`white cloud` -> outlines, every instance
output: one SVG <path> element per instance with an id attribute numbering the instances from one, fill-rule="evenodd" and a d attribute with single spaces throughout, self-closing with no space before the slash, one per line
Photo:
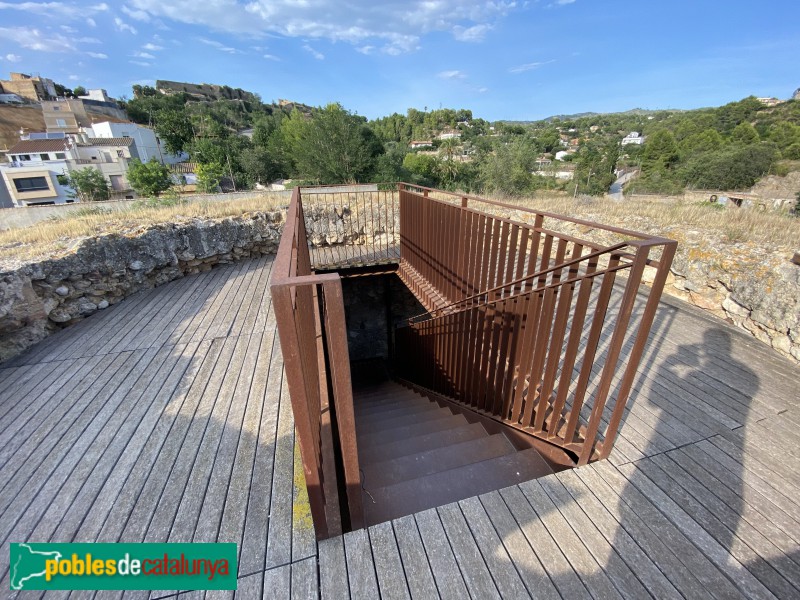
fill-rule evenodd
<path id="1" fill-rule="evenodd" d="M 305 44 L 302 48 L 312 55 L 315 59 L 320 60 L 324 60 L 326 56 L 322 53 L 316 50 L 309 45 Z"/>
<path id="2" fill-rule="evenodd" d="M 577 0 L 557 0 L 556 3 L 558 5 L 566 5 L 574 3 Z"/>
<path id="3" fill-rule="evenodd" d="M 92 18 L 90 17 L 85 20 L 86 24 L 93 28 L 96 27 L 96 21 Z"/>
<path id="4" fill-rule="evenodd" d="M 200 42 L 215 48 L 220 51 L 225 52 L 231 54 L 238 54 L 243 52 L 235 48 L 226 45 L 218 41 L 205 38 L 197 38 Z"/>
<path id="5" fill-rule="evenodd" d="M 280 58 L 274 55 L 268 54 L 264 54 L 263 57 L 265 59 L 275 61 L 280 61 Z"/>
<path id="6" fill-rule="evenodd" d="M 71 52 L 76 51 L 73 41 L 66 37 L 60 34 L 52 32 L 44 32 L 38 29 L 25 27 L 0 27 L 0 40 L 5 40 L 10 41 L 19 46 L 31 50 L 47 52 Z"/>
<path id="7" fill-rule="evenodd" d="M 60 29 L 66 32 L 66 33 L 73 34 L 77 33 L 79 31 L 75 28 L 70 26 L 65 25 L 61 25 L 63 26 L 60 26 Z"/>
<path id="8" fill-rule="evenodd" d="M 10 62 L 15 63 L 13 62 L 18 62 L 22 60 L 22 57 L 18 55 L 12 53 L 8 53 L 10 54 L 5 55 L 5 59 Z"/>
<path id="9" fill-rule="evenodd" d="M 149 60 L 153 60 L 157 57 L 149 53 L 143 52 L 136 52 L 131 55 L 132 57 Z"/>
<path id="10" fill-rule="evenodd" d="M 80 6 L 74 3 L 56 2 L 18 2 L 14 3 L 6 2 L 0 2 L 0 10 L 15 10 L 40 15 L 65 19 L 77 19 L 84 18 L 89 14 L 107 11 L 109 6 L 104 3 L 96 5 L 84 6 Z"/>
<path id="11" fill-rule="evenodd" d="M 516 74 L 522 73 L 528 71 L 537 69 L 545 65 L 550 64 L 555 62 L 555 60 L 550 60 L 538 62 L 528 63 L 509 68 L 509 73 Z"/>
<path id="12" fill-rule="evenodd" d="M 440 72 L 437 76 L 442 79 L 449 80 L 462 80 L 466 79 L 466 75 L 464 72 L 457 70 L 448 70 Z"/>
<path id="13" fill-rule="evenodd" d="M 249 0 L 245 2 L 234 0 L 170 0 L 128 0 L 129 5 L 154 17 L 160 17 L 184 23 L 208 27 L 214 30 L 239 35 L 266 36 L 272 34 L 303 39 L 307 43 L 322 39 L 337 42 L 347 42 L 358 48 L 374 47 L 378 51 L 393 55 L 413 51 L 419 48 L 421 36 L 433 32 L 449 32 L 464 41 L 479 41 L 496 21 L 517 8 L 520 4 L 512 0 L 388 0 L 381 2 L 370 0 L 353 0 L 343 3 L 332 0 Z"/>
<path id="14" fill-rule="evenodd" d="M 481 24 L 466 28 L 460 26 L 454 27 L 454 36 L 456 40 L 467 42 L 478 42 L 483 40 L 486 34 L 491 28 L 491 26 L 487 24 Z"/>
<path id="15" fill-rule="evenodd" d="M 108 57 L 106 54 L 102 53 L 91 52 L 87 52 L 87 55 L 93 58 L 100 59 L 107 59 Z"/>
<path id="16" fill-rule="evenodd" d="M 143 22 L 149 22 L 151 19 L 150 15 L 144 10 L 139 10 L 128 8 L 127 6 L 123 5 L 121 9 L 124 14 L 135 20 Z"/>
<path id="17" fill-rule="evenodd" d="M 102 42 L 98 38 L 88 37 L 81 37 L 76 39 L 79 43 L 90 44 L 101 44 Z"/>
<path id="18" fill-rule="evenodd" d="M 163 46 L 160 46 L 152 43 L 148 43 L 144 45 L 141 47 L 145 50 L 152 51 L 159 51 L 164 49 Z"/>
<path id="19" fill-rule="evenodd" d="M 69 75 L 68 78 L 71 81 L 79 81 L 80 79 L 80 77 L 76 75 Z"/>
<path id="20" fill-rule="evenodd" d="M 140 66 L 145 67 L 150 67 L 151 63 L 143 61 L 131 60 L 130 59 L 129 63 Z"/>
<path id="21" fill-rule="evenodd" d="M 137 34 L 137 30 L 135 28 L 128 24 L 118 17 L 115 17 L 114 20 L 115 25 L 118 31 L 122 32 L 127 31 L 134 35 Z"/>

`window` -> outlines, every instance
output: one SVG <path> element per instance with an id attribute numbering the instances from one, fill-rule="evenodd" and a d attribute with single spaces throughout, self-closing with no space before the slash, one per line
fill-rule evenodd
<path id="1" fill-rule="evenodd" d="M 125 156 L 124 152 L 122 149 L 118 149 L 117 152 L 117 157 L 122 158 L 126 157 Z"/>
<path id="2" fill-rule="evenodd" d="M 18 160 L 21 161 L 30 161 L 31 159 L 30 155 L 24 154 L 20 155 L 18 155 Z"/>
<path id="3" fill-rule="evenodd" d="M 66 127 L 66 120 L 64 119 L 56 119 L 57 127 L 64 128 L 62 127 Z"/>
<path id="4" fill-rule="evenodd" d="M 61 160 L 62 160 L 66 158 L 65 153 L 56 153 L 55 155 L 56 159 Z"/>
<path id="5" fill-rule="evenodd" d="M 41 153 L 40 156 L 40 160 L 44 161 L 49 160 L 50 160 L 50 155 L 47 153 Z"/>
<path id="6" fill-rule="evenodd" d="M 43 190 L 50 190 L 46 177 L 40 176 L 41 177 L 18 178 L 13 180 L 17 191 L 18 192 L 22 193 Z"/>
<path id="7" fill-rule="evenodd" d="M 58 106 L 53 106 L 52 109 L 54 111 L 60 111 L 60 107 Z"/>

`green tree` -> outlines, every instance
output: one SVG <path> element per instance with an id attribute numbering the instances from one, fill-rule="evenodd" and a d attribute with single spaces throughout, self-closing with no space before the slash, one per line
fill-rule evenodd
<path id="1" fill-rule="evenodd" d="M 733 130 L 731 134 L 731 141 L 736 144 L 742 145 L 746 145 L 758 143 L 760 139 L 759 135 L 755 128 L 748 122 L 741 122 Z"/>
<path id="2" fill-rule="evenodd" d="M 141 196 L 157 196 L 162 192 L 167 190 L 171 187 L 172 183 L 169 169 L 164 165 L 158 162 L 155 158 L 151 158 L 147 163 L 143 163 L 138 159 L 133 158 L 130 162 L 127 176 L 128 180 L 135 191 Z"/>
<path id="3" fill-rule="evenodd" d="M 192 139 L 194 134 L 191 122 L 185 112 L 168 108 L 159 110 L 155 113 L 154 124 L 154 128 L 157 135 L 164 141 L 167 151 L 173 154 L 177 154 L 183 151 Z"/>
<path id="4" fill-rule="evenodd" d="M 664 171 L 669 169 L 679 160 L 678 148 L 672 133 L 662 129 L 652 134 L 645 142 L 642 157 L 642 167 L 645 172 L 656 170 Z"/>
<path id="5" fill-rule="evenodd" d="M 768 173 L 778 156 L 778 152 L 773 143 L 762 143 L 745 146 L 738 146 L 715 152 L 710 152 L 699 155 L 688 161 L 681 171 L 683 179 L 688 184 L 701 189 L 740 190 L 753 186 L 757 179 Z"/>
<path id="6" fill-rule="evenodd" d="M 73 91 L 74 96 L 78 97 L 79 96 L 83 96 L 87 94 L 86 89 L 82 86 L 77 86 L 73 89 L 72 93 Z"/>
<path id="7" fill-rule="evenodd" d="M 310 120 L 295 110 L 290 118 L 283 121 L 281 128 L 284 138 L 292 152 L 299 175 L 304 178 L 322 183 L 352 183 L 364 180 L 370 176 L 373 170 L 376 155 L 382 151 L 382 146 L 365 124 L 364 119 L 351 114 L 338 104 L 330 104 L 319 111 Z"/>
<path id="8" fill-rule="evenodd" d="M 110 184 L 101 171 L 93 167 L 89 167 L 79 170 L 71 171 L 60 177 L 61 181 L 71 189 L 69 196 L 83 202 L 108 200 L 110 197 Z"/>
<path id="9" fill-rule="evenodd" d="M 224 176 L 225 171 L 222 165 L 213 161 L 212 163 L 198 164 L 196 173 L 197 177 L 197 189 L 202 192 L 207 193 L 216 193 L 219 189 L 220 182 Z"/>

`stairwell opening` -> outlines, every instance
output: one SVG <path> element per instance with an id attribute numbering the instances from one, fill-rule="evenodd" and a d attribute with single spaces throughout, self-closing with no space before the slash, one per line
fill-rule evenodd
<path id="1" fill-rule="evenodd" d="M 356 433 L 365 521 L 371 525 L 543 476 L 574 466 L 574 458 L 542 441 L 523 434 L 457 403 L 451 399 L 415 385 L 413 381 L 398 378 L 394 368 L 394 337 L 396 330 L 410 318 L 425 312 L 425 308 L 394 272 L 370 273 L 341 269 L 349 357 L 351 368 Z"/>

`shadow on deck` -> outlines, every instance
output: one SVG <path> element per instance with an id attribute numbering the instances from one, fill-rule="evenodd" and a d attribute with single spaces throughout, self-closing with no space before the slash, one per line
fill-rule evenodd
<path id="1" fill-rule="evenodd" d="M 661 304 L 611 459 L 414 514 L 318 543 L 314 539 L 268 288 L 271 258 L 228 265 L 139 294 L 48 339 L 0 370 L 0 470 L 0 528 L 4 541 L 231 541 L 240 545 L 238 597 L 333 598 L 649 597 L 797 597 L 800 592 L 800 507 L 798 369 L 742 333 L 674 300 Z M 0 586 L 9 589 L 8 552 L 0 555 Z M 234 595 L 209 591 L 208 597 Z"/>

